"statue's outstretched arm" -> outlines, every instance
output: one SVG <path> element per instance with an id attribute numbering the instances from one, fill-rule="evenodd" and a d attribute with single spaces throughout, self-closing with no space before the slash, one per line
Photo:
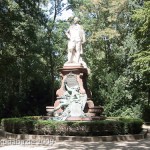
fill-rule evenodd
<path id="1" fill-rule="evenodd" d="M 85 43 L 86 41 L 85 32 L 83 28 L 83 26 L 81 26 L 81 31 L 82 39 L 82 43 Z"/>
<path id="2" fill-rule="evenodd" d="M 85 43 L 86 42 L 85 33 L 83 29 L 82 33 L 83 31 L 83 39 L 82 43 Z"/>
<path id="3" fill-rule="evenodd" d="M 70 27 L 65 33 L 69 40 L 71 38 L 70 33 Z"/>

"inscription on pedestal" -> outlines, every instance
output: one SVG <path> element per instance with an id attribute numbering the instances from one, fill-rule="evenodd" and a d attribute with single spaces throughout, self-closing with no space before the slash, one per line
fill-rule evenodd
<path id="1" fill-rule="evenodd" d="M 69 87 L 73 87 L 78 85 L 77 79 L 77 75 L 73 74 L 74 73 L 69 73 L 66 78 L 65 81 Z"/>

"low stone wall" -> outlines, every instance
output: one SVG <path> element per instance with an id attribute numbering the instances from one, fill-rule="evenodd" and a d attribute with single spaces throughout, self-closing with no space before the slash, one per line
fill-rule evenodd
<path id="1" fill-rule="evenodd" d="M 9 139 L 26 140 L 52 140 L 57 142 L 62 141 L 71 141 L 94 142 L 103 142 L 120 141 L 133 141 L 142 139 L 146 138 L 147 134 L 147 130 L 143 130 L 140 134 L 128 135 L 121 135 L 105 136 L 87 136 L 89 137 L 83 136 L 65 136 L 49 135 L 37 135 L 21 134 L 15 134 L 7 132 L 1 130 L 0 132 L 0 136 L 4 136 L 2 137 Z"/>

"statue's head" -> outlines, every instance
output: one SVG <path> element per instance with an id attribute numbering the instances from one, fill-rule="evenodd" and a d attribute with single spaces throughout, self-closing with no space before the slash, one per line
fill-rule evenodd
<path id="1" fill-rule="evenodd" d="M 80 19 L 77 17 L 74 18 L 74 23 L 77 24 L 75 23 L 79 23 Z"/>
<path id="2" fill-rule="evenodd" d="M 68 18 L 67 21 L 71 23 L 74 21 L 74 16 L 72 16 Z"/>

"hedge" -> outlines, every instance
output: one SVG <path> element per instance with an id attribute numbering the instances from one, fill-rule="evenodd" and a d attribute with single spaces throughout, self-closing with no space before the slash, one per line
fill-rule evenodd
<path id="1" fill-rule="evenodd" d="M 49 135 L 72 135 L 91 136 L 97 136 L 116 135 L 133 134 L 137 134 L 141 132 L 142 131 L 142 127 L 143 121 L 140 119 L 131 119 L 123 118 L 109 119 L 98 121 L 79 122 L 57 121 L 47 120 L 43 120 L 39 117 L 23 117 L 21 118 L 12 118 L 2 119 L 1 123 L 3 128 L 5 131 L 17 134 L 30 134 Z"/>

